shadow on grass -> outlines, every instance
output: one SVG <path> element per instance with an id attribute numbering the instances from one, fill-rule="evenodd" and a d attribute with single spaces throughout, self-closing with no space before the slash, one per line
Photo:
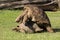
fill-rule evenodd
<path id="1" fill-rule="evenodd" d="M 54 32 L 60 32 L 60 28 L 56 28 L 52 30 L 56 31 Z"/>
<path id="2" fill-rule="evenodd" d="M 55 28 L 53 29 L 55 34 L 55 32 L 60 32 L 60 28 Z M 43 33 L 48 31 L 44 30 L 40 32 L 36 32 L 39 33 Z"/>

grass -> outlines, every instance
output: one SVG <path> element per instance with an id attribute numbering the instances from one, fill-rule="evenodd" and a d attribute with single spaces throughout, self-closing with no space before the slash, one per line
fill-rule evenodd
<path id="1" fill-rule="evenodd" d="M 46 12 L 51 22 L 52 26 L 53 29 L 57 29 L 56 32 L 57 33 L 50 33 L 46 32 L 42 33 L 30 34 L 26 34 L 13 31 L 12 32 L 12 28 L 16 27 L 16 25 L 18 25 L 15 21 L 16 17 L 23 12 L 20 10 L 0 10 L 0 40 L 60 40 L 60 11 L 54 12 Z"/>

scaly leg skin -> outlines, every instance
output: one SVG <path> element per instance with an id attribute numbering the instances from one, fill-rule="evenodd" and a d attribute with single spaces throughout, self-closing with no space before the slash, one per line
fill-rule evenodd
<path id="1" fill-rule="evenodd" d="M 20 23 L 20 19 L 21 21 L 26 14 L 27 14 L 27 10 L 24 10 L 23 13 L 18 16 L 15 21 L 18 23 L 19 21 Z"/>
<path id="2" fill-rule="evenodd" d="M 26 21 L 28 21 L 28 15 L 26 14 L 23 19 L 23 24 L 26 24 Z"/>
<path id="3" fill-rule="evenodd" d="M 42 29 L 35 23 L 34 22 L 33 27 L 34 31 L 36 32 L 40 32 L 44 29 Z"/>
<path id="4" fill-rule="evenodd" d="M 53 33 L 54 32 L 52 28 L 48 26 L 47 28 L 46 26 L 46 30 L 49 32 Z"/>

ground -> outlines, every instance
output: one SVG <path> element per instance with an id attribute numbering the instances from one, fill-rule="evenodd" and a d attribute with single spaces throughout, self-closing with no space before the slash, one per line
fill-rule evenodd
<path id="1" fill-rule="evenodd" d="M 0 10 L 0 40 L 60 40 L 60 11 L 52 12 L 46 12 L 51 22 L 53 30 L 54 28 L 56 32 L 57 33 L 50 33 L 46 32 L 40 33 L 30 34 L 26 34 L 13 31 L 12 32 L 12 28 L 16 27 L 16 25 L 18 25 L 15 21 L 16 17 L 23 12 L 20 10 Z"/>

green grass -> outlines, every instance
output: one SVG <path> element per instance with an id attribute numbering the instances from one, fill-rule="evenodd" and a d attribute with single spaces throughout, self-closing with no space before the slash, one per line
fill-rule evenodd
<path id="1" fill-rule="evenodd" d="M 23 12 L 19 10 L 0 10 L 0 40 L 60 40 L 60 11 L 54 12 L 46 12 L 51 22 L 53 30 L 54 29 L 59 29 L 55 31 L 57 32 L 55 33 L 50 33 L 46 32 L 42 33 L 30 34 L 26 34 L 13 31 L 12 32 L 12 28 L 16 27 L 17 23 L 15 21 L 16 17 Z"/>

